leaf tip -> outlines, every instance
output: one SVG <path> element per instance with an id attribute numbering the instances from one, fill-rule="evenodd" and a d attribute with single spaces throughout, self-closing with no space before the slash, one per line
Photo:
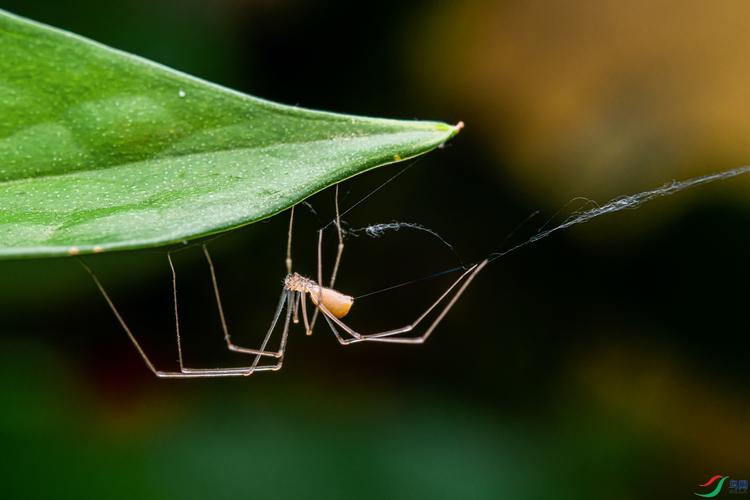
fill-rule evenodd
<path id="1" fill-rule="evenodd" d="M 464 129 L 465 125 L 464 121 L 459 121 L 456 125 L 450 126 L 452 125 L 447 125 L 447 126 L 450 130 L 450 134 L 449 139 L 450 139 L 456 136 L 460 132 Z"/>

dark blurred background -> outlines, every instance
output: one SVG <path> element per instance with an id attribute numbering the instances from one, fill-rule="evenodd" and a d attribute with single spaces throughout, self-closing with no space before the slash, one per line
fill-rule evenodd
<path id="1" fill-rule="evenodd" d="M 2 498 L 494 498 L 687 498 L 714 473 L 750 480 L 749 336 L 750 332 L 750 179 L 740 178 L 692 190 L 562 232 L 489 265 L 424 347 L 364 344 L 341 348 L 323 323 L 311 338 L 293 329 L 283 371 L 242 379 L 163 382 L 148 372 L 84 272 L 73 259 L 0 262 L 0 425 Z M 345 217 L 352 227 L 396 220 L 421 223 L 443 235 L 467 263 L 527 238 L 549 219 L 559 222 L 577 206 L 565 203 L 579 195 L 599 201 L 750 162 L 750 8 L 744 0 L 713 2 L 648 1 L 398 2 L 191 0 L 107 1 L 2 0 L 1 7 L 251 94 L 304 107 L 375 116 L 466 121 L 466 130 L 445 148 L 428 155 Z M 284 277 L 285 215 L 224 236 L 210 243 L 231 327 L 239 343 L 256 346 L 270 318 Z M 176 366 L 168 268 L 164 250 L 88 258 L 159 366 Z M 379 239 L 349 238 L 337 287 L 358 296 L 458 265 L 450 250 L 425 233 L 398 231 Z M 198 247 L 175 253 L 187 360 L 194 366 L 241 364 L 245 359 L 225 353 L 205 263 Z M 363 331 L 408 323 L 447 285 L 448 276 L 356 301 L 350 324 Z M 318 215 L 300 209 L 294 247 L 297 271 L 315 274 L 315 230 L 334 214 L 331 189 L 310 200 Z M 341 185 L 344 209 L 402 168 L 394 164 Z M 542 213 L 513 234 L 513 229 L 536 209 Z"/>

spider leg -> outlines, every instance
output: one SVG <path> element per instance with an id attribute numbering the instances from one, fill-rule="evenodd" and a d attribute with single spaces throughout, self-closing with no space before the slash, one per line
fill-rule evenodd
<path id="1" fill-rule="evenodd" d="M 319 287 L 322 287 L 323 280 L 322 279 L 322 250 L 323 230 L 325 229 L 320 229 L 318 232 L 317 261 L 317 269 L 318 283 Z M 306 331 L 306 335 L 311 335 L 317 319 L 319 313 L 319 309 L 315 307 L 310 324 Z M 322 292 L 322 288 L 318 293 L 318 302 L 320 302 Z"/>
<path id="2" fill-rule="evenodd" d="M 362 334 L 355 331 L 334 315 L 322 304 L 317 304 L 335 335 L 341 344 L 345 345 L 365 341 L 411 344 L 419 344 L 424 343 L 438 325 L 444 318 L 479 272 L 485 267 L 489 260 L 485 260 L 472 266 L 467 270 L 442 293 L 440 297 L 431 305 L 412 323 L 402 327 L 371 334 Z M 445 305 L 423 334 L 416 337 L 398 337 L 396 336 L 410 333 L 431 313 L 446 299 L 448 299 Z M 348 339 L 342 339 L 336 326 L 354 338 Z"/>
<path id="3" fill-rule="evenodd" d="M 219 314 L 222 330 L 224 335 L 224 339 L 228 349 L 235 352 L 280 358 L 283 353 L 281 349 L 274 351 L 270 351 L 260 350 L 242 347 L 237 345 L 232 342 L 225 316 L 220 295 L 215 269 L 211 256 L 205 243 L 202 247 L 204 255 L 208 264 L 210 274 L 215 298 Z M 176 278 L 170 257 L 170 264 L 173 274 L 173 285 L 176 281 Z M 172 287 L 176 295 L 176 285 Z M 289 307 L 293 306 L 290 302 Z"/>
<path id="4" fill-rule="evenodd" d="M 298 292 L 298 299 L 301 303 L 302 315 L 306 333 L 309 336 L 312 332 L 308 319 L 308 314 L 306 304 L 306 295 L 302 292 Z"/>
<path id="5" fill-rule="evenodd" d="M 343 338 L 333 322 L 329 318 L 328 316 L 331 315 L 330 311 L 318 301 L 318 305 L 316 305 L 316 312 L 318 307 L 324 308 L 324 313 L 323 318 L 327 321 L 337 340 L 343 345 L 347 345 L 352 342 L 352 339 L 347 339 Z M 303 313 L 303 317 L 306 319 L 307 314 L 306 309 L 306 299 L 304 295 L 302 298 Z M 347 331 L 348 334 L 352 335 L 354 340 L 362 340 L 362 337 L 357 333 L 353 331 Z"/>
<path id="6" fill-rule="evenodd" d="M 290 210 L 290 216 L 288 233 L 287 250 L 286 262 L 287 274 L 291 274 L 293 266 L 292 255 L 292 232 L 294 216 L 294 206 L 292 206 Z"/>
<path id="7" fill-rule="evenodd" d="M 290 298 L 289 293 L 286 289 L 283 290 L 272 321 L 259 350 L 252 353 L 257 355 L 250 367 L 227 368 L 191 368 L 184 366 L 181 344 L 177 297 L 176 274 L 171 257 L 168 253 L 167 256 L 172 274 L 173 298 L 175 317 L 175 326 L 180 374 L 193 374 L 228 373 L 240 375 L 250 375 L 259 368 L 264 368 L 268 370 L 277 370 L 281 368 L 288 333 L 292 304 L 288 303 Z M 280 360 L 276 364 L 259 365 L 260 358 L 267 355 L 265 350 L 283 309 L 286 304 L 287 312 L 278 354 L 272 355 Z M 209 255 L 204 244 L 204 252 Z"/>
<path id="8" fill-rule="evenodd" d="M 118 322 L 125 332 L 149 370 L 159 378 L 199 378 L 247 376 L 259 371 L 274 371 L 281 368 L 284 359 L 279 359 L 277 363 L 266 365 L 258 365 L 261 355 L 257 355 L 252 365 L 248 367 L 216 368 L 192 369 L 183 367 L 179 330 L 179 323 L 176 315 L 178 354 L 181 371 L 166 371 L 157 369 L 140 344 L 127 324 L 97 276 L 91 268 L 79 259 L 81 265 L 91 277 L 99 291 L 105 300 Z M 285 289 L 275 313 L 271 326 L 264 341 L 266 344 L 277 323 L 282 310 L 288 299 L 288 294 Z M 173 274 L 173 295 L 175 307 L 175 315 L 177 313 L 176 290 L 176 281 L 171 259 L 168 255 Z M 290 310 L 288 307 L 282 340 L 285 345 L 289 326 Z"/>
<path id="9" fill-rule="evenodd" d="M 292 236 L 293 232 L 294 210 L 294 206 L 292 206 L 290 210 L 290 216 L 289 223 L 287 244 L 286 263 L 287 275 L 291 274 L 293 269 L 292 250 Z M 294 324 L 299 323 L 298 312 L 298 302 L 295 302 L 294 305 L 293 316 L 293 320 Z"/>
<path id="10" fill-rule="evenodd" d="M 335 210 L 336 216 L 334 221 L 337 232 L 338 240 L 337 253 L 328 287 L 334 288 L 335 283 L 344 250 L 344 243 L 343 232 L 341 228 L 341 223 L 339 203 L 339 185 L 337 184 L 335 188 Z M 323 229 L 319 230 L 318 253 L 318 284 L 324 287 L 322 272 L 322 235 Z M 319 311 L 316 307 L 313 315 L 308 335 L 310 335 L 316 323 Z"/>
<path id="11" fill-rule="evenodd" d="M 335 188 L 335 211 L 336 215 L 335 220 L 335 226 L 337 231 L 338 241 L 337 252 L 329 284 L 329 288 L 334 288 L 335 282 L 338 272 L 344 248 L 344 240 L 341 225 L 339 203 L 339 185 L 337 184 Z"/>
<path id="12" fill-rule="evenodd" d="M 293 322 L 296 324 L 300 323 L 299 322 L 299 310 L 301 297 L 298 295 L 294 298 L 293 303 L 293 314 L 292 312 Z"/>

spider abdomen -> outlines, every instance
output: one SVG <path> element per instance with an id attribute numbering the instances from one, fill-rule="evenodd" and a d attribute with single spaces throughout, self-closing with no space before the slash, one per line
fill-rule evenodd
<path id="1" fill-rule="evenodd" d="M 353 304 L 354 298 L 331 288 L 323 287 L 316 287 L 315 291 L 312 289 L 308 292 L 313 303 L 318 306 L 318 300 L 331 314 L 340 319 L 347 315 Z"/>

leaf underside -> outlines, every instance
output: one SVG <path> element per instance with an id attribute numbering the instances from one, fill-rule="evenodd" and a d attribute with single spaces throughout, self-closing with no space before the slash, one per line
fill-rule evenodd
<path id="1" fill-rule="evenodd" d="M 377 166 L 413 157 L 434 149 L 456 134 L 459 128 L 442 123 L 376 119 L 307 110 L 281 105 L 242 94 L 60 30 L 36 23 L 0 10 L 0 258 L 45 257 L 159 246 L 189 240 L 245 225 L 274 215 L 326 187 Z"/>

